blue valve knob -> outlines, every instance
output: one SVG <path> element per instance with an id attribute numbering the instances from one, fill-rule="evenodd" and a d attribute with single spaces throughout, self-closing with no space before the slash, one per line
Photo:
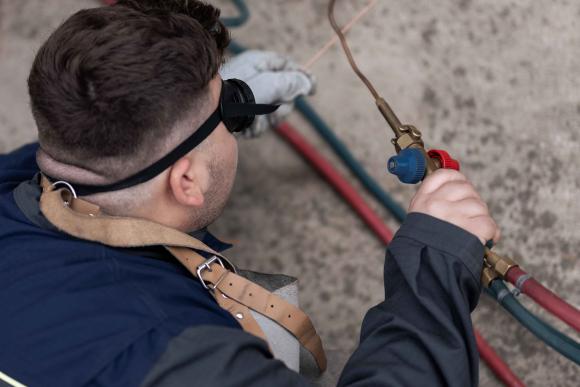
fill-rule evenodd
<path id="1" fill-rule="evenodd" d="M 418 149 L 408 148 L 403 150 L 397 155 L 390 158 L 388 162 L 388 168 L 389 172 L 397 176 L 401 182 L 408 184 L 415 184 L 420 182 L 425 175 L 426 169 L 426 162 L 422 152 Z"/>

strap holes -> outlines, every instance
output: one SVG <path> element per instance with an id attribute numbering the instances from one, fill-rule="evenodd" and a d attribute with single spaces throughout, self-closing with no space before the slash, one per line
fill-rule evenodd
<path id="1" fill-rule="evenodd" d="M 252 296 L 254 295 L 251 293 L 249 293 L 250 298 Z"/>
<path id="2" fill-rule="evenodd" d="M 271 304 L 271 308 L 274 308 L 274 306 L 275 305 Z"/>
<path id="3" fill-rule="evenodd" d="M 288 318 L 291 318 L 291 315 L 289 313 Z"/>
<path id="4" fill-rule="evenodd" d="M 233 286 L 233 283 L 229 283 L 229 286 Z"/>

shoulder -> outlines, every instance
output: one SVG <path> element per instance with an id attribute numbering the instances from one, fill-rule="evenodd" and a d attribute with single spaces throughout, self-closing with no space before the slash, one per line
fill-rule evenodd
<path id="1" fill-rule="evenodd" d="M 39 147 L 38 143 L 31 143 L 6 154 L 0 154 L 0 188 L 7 183 L 13 183 L 17 184 L 32 177 L 38 171 L 38 167 L 36 163 L 36 153 Z M 2 189 L 3 192 L 6 189 Z"/>

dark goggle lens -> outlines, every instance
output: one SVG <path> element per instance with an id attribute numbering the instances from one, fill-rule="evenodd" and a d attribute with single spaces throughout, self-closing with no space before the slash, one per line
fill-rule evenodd
<path id="1" fill-rule="evenodd" d="M 222 113 L 224 113 L 224 107 L 228 104 L 255 104 L 255 98 L 249 86 L 244 82 L 237 79 L 231 79 L 222 81 L 221 100 L 220 104 Z M 232 117 L 228 117 L 228 114 L 222 114 L 222 120 L 229 131 L 233 133 L 236 132 L 240 132 L 251 126 L 255 118 L 255 115 L 244 115 Z"/>

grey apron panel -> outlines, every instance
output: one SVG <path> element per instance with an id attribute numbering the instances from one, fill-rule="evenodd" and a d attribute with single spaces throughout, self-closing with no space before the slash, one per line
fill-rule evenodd
<path id="1" fill-rule="evenodd" d="M 251 312 L 264 332 L 267 338 L 275 358 L 284 362 L 287 367 L 294 371 L 298 372 L 316 386 L 324 387 L 335 386 L 343 367 L 350 355 L 350 351 L 344 350 L 327 350 L 328 368 L 326 372 L 321 375 L 313 357 L 306 349 L 301 347 L 297 339 L 277 323 L 258 313 Z M 240 275 L 276 294 L 295 306 L 299 306 L 298 295 L 298 282 L 296 278 L 284 275 L 269 274 L 246 271 L 240 271 Z"/>
<path id="2" fill-rule="evenodd" d="M 284 362 L 287 367 L 297 372 L 300 370 L 300 345 L 297 339 L 284 328 L 268 318 L 252 310 L 252 314 L 262 329 L 267 338 L 274 357 Z M 296 278 L 282 275 L 258 273 L 249 271 L 241 271 L 240 275 L 281 297 L 292 305 L 299 306 L 298 297 L 298 282 Z"/>

